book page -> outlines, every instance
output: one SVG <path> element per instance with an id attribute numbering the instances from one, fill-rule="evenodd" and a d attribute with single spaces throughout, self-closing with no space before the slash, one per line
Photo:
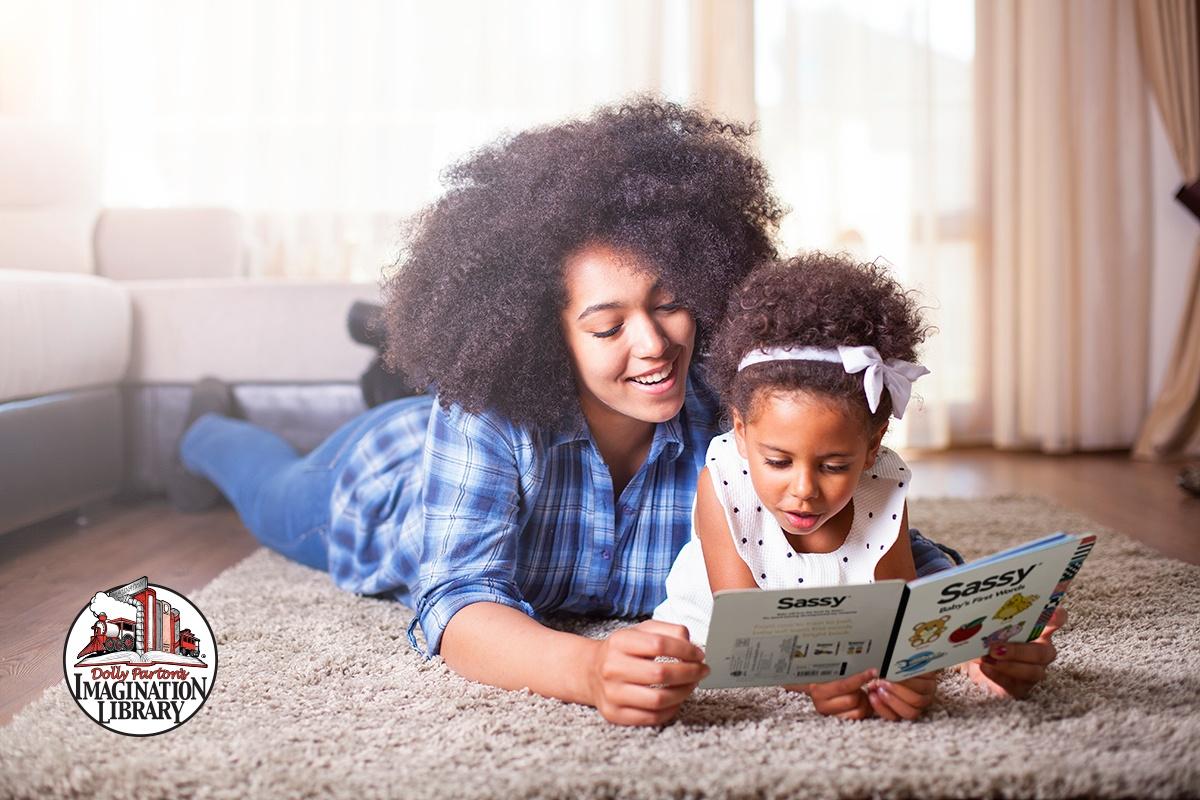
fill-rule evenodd
<path id="1" fill-rule="evenodd" d="M 1080 542 L 1077 536 L 1047 537 L 1042 546 L 1023 547 L 1002 558 L 993 556 L 912 582 L 907 604 L 890 661 L 882 676 L 898 680 L 965 662 L 985 654 L 992 645 L 1007 641 L 1025 642 L 1050 600 Z"/>
<path id="2" fill-rule="evenodd" d="M 787 590 L 735 590 L 716 593 L 707 641 L 706 660 L 712 671 L 699 688 L 725 688 L 825 682 L 882 666 L 899 602 L 906 585 L 903 580 L 892 580 L 869 584 Z"/>

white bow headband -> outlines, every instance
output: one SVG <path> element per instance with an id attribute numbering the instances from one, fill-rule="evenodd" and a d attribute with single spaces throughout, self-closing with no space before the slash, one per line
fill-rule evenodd
<path id="1" fill-rule="evenodd" d="M 871 413 L 875 413 L 879 405 L 882 391 L 886 385 L 892 401 L 892 414 L 901 420 L 911 395 L 912 382 L 931 371 L 919 364 L 893 359 L 884 362 L 875 348 L 867 346 L 856 347 L 840 346 L 835 349 L 777 347 L 753 350 L 742 359 L 738 367 L 739 372 L 750 366 L 770 361 L 789 360 L 821 361 L 842 364 L 847 373 L 854 374 L 864 370 L 864 388 Z"/>

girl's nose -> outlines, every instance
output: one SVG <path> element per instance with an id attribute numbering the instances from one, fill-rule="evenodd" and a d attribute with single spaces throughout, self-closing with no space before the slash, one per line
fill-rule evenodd
<path id="1" fill-rule="evenodd" d="M 796 477 L 792 484 L 791 489 L 795 497 L 802 501 L 814 499 L 819 495 L 818 485 L 811 470 L 802 468 L 798 472 Z"/>

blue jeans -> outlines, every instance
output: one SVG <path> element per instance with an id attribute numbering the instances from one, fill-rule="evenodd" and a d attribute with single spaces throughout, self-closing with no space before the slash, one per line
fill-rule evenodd
<path id="1" fill-rule="evenodd" d="M 327 541 L 331 519 L 330 505 L 335 481 L 356 443 L 382 419 L 402 409 L 404 403 L 428 402 L 428 398 L 414 397 L 391 401 L 369 410 L 344 424 L 315 449 L 303 457 L 281 437 L 248 422 L 208 413 L 195 421 L 180 442 L 182 464 L 190 471 L 211 480 L 231 502 L 246 526 L 262 544 L 297 562 L 321 571 L 328 571 Z"/>

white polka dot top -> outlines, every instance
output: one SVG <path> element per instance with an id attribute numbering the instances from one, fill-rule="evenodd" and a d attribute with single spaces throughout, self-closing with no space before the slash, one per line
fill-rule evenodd
<path id="1" fill-rule="evenodd" d="M 712 439 L 706 457 L 706 466 L 739 554 L 751 570 L 760 589 L 773 589 L 873 582 L 877 563 L 897 539 L 910 477 L 907 465 L 897 454 L 885 447 L 881 449 L 874 465 L 863 473 L 853 496 L 854 516 L 850 532 L 842 546 L 832 553 L 801 553 L 794 551 L 775 518 L 760 504 L 749 477 L 747 463 L 738 453 L 732 431 Z M 712 607 L 712 599 L 699 538 L 695 532 L 693 503 L 693 534 L 676 558 L 666 582 L 667 599 L 655 609 L 653 619 L 687 625 L 692 642 L 704 644 Z"/>

